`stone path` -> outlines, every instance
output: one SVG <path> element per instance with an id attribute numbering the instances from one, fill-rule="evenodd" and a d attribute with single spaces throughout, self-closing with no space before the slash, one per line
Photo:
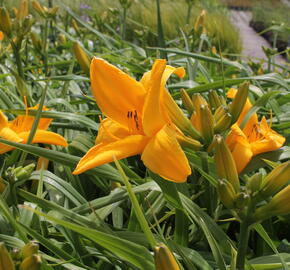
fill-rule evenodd
<path id="1" fill-rule="evenodd" d="M 241 11 L 231 10 L 230 13 L 232 23 L 234 24 L 239 31 L 242 42 L 243 47 L 242 54 L 245 60 L 250 58 L 255 61 L 258 61 L 262 59 L 268 60 L 267 59 L 262 49 L 262 46 L 270 48 L 270 44 L 261 36 L 256 33 L 254 29 L 249 26 L 249 24 L 252 15 L 251 11 Z M 280 64 L 285 64 L 285 60 L 280 56 L 275 56 L 275 63 Z"/>

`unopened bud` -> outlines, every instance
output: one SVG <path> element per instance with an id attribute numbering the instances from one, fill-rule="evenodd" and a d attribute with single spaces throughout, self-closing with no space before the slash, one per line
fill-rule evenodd
<path id="1" fill-rule="evenodd" d="M 52 17 L 56 15 L 56 14 L 59 9 L 59 7 L 57 6 L 54 7 L 49 9 L 48 12 L 51 17 L 52 15 Z"/>
<path id="2" fill-rule="evenodd" d="M 71 19 L 73 20 L 71 22 L 72 26 L 77 33 L 79 32 L 79 28 L 77 22 L 76 23 L 75 19 Z"/>
<path id="3" fill-rule="evenodd" d="M 248 97 L 249 87 L 249 82 L 244 82 L 244 83 L 240 85 L 233 101 L 230 107 L 229 113 L 232 115 L 232 124 L 236 122 L 238 119 L 243 109 Z"/>
<path id="4" fill-rule="evenodd" d="M 230 209 L 234 208 L 234 204 L 236 196 L 236 193 L 232 185 L 229 181 L 223 179 L 218 181 L 217 190 L 219 197 L 221 201 L 226 207 Z"/>
<path id="5" fill-rule="evenodd" d="M 240 185 L 237 171 L 234 159 L 229 149 L 222 136 L 218 135 L 216 135 L 216 141 L 215 154 L 214 156 L 216 171 L 219 178 L 228 180 L 231 183 L 235 190 L 235 192 L 239 192 L 240 188 Z"/>
<path id="6" fill-rule="evenodd" d="M 19 7 L 17 14 L 17 19 L 19 20 L 23 20 L 28 14 L 28 4 L 27 0 L 22 0 Z"/>
<path id="7" fill-rule="evenodd" d="M 25 17 L 23 21 L 22 28 L 22 33 L 23 35 L 29 32 L 31 28 L 35 21 L 31 15 L 29 15 Z"/>
<path id="8" fill-rule="evenodd" d="M 41 4 L 37 1 L 32 1 L 32 6 L 41 16 L 45 16 L 45 10 Z"/>
<path id="9" fill-rule="evenodd" d="M 33 254 L 37 254 L 39 250 L 39 246 L 37 242 L 35 241 L 31 241 L 25 245 L 22 249 L 22 260 L 23 260 L 28 257 L 32 256 Z"/>
<path id="10" fill-rule="evenodd" d="M 247 188 L 251 193 L 255 193 L 255 192 L 259 191 L 262 183 L 262 175 L 261 173 L 257 173 L 253 175 L 247 180 L 247 185 L 246 183 Z"/>
<path id="11" fill-rule="evenodd" d="M 214 121 L 213 116 L 208 106 L 206 105 L 201 105 L 200 110 L 201 131 L 204 141 L 206 144 L 210 144 L 213 138 L 214 132 Z"/>
<path id="12" fill-rule="evenodd" d="M 12 259 L 3 242 L 1 242 L 0 245 L 0 266 L 2 266 L 2 269 L 9 270 L 15 270 L 15 267 Z"/>
<path id="13" fill-rule="evenodd" d="M 24 259 L 20 265 L 19 268 L 19 270 L 39 270 L 41 266 L 42 260 L 41 262 L 41 257 L 38 255 L 35 254 L 31 256 Z"/>
<path id="14" fill-rule="evenodd" d="M 41 51 L 42 47 L 42 43 L 40 37 L 34 32 L 32 32 L 30 36 L 31 36 L 31 38 L 33 45 L 34 46 L 36 50 Z"/>
<path id="15" fill-rule="evenodd" d="M 192 103 L 195 111 L 194 112 L 191 117 L 191 121 L 193 126 L 199 131 L 201 131 L 201 124 L 200 113 L 200 109 L 201 105 L 208 105 L 207 101 L 199 94 L 194 94 L 192 97 Z"/>
<path id="16" fill-rule="evenodd" d="M 154 248 L 154 252 L 155 268 L 157 270 L 180 270 L 180 268 L 174 256 L 167 246 L 163 244 L 160 244 Z"/>
<path id="17" fill-rule="evenodd" d="M 62 43 L 62 45 L 65 44 L 67 41 L 66 36 L 63 34 L 59 34 L 58 37 L 61 45 Z"/>
<path id="18" fill-rule="evenodd" d="M 190 121 L 185 115 L 181 109 L 178 106 L 168 91 L 164 91 L 164 100 L 166 108 L 170 118 L 172 121 L 179 129 L 188 134 L 195 139 L 199 140 L 201 137 L 200 133 L 193 127 Z"/>
<path id="19" fill-rule="evenodd" d="M 210 92 L 209 90 L 209 96 L 208 94 L 209 101 L 209 105 L 210 103 L 211 108 L 216 109 L 222 105 L 224 105 L 224 101 L 217 93 L 217 91 L 215 91 L 211 90 Z"/>
<path id="20" fill-rule="evenodd" d="M 257 209 L 255 215 L 255 219 L 258 221 L 263 220 L 272 216 L 277 215 L 285 215 L 290 213 L 290 206 L 289 202 L 290 198 L 290 185 L 289 185 L 283 189 L 279 192 L 271 199 L 269 203 Z"/>
<path id="21" fill-rule="evenodd" d="M 214 115 L 214 119 L 216 123 L 227 113 L 228 113 L 228 108 L 226 106 L 222 105 L 218 107 L 215 111 Z"/>
<path id="22" fill-rule="evenodd" d="M 274 194 L 286 184 L 290 179 L 290 160 L 279 165 L 272 170 L 263 180 L 261 187 L 261 193 L 263 197 L 267 197 L 272 195 Z"/>
<path id="23" fill-rule="evenodd" d="M 225 114 L 221 116 L 221 117 L 216 123 L 214 127 L 214 132 L 217 133 L 221 133 L 227 130 L 231 125 L 231 120 L 232 118 L 230 114 L 229 113 L 225 113 Z"/>
<path id="24" fill-rule="evenodd" d="M 14 169 L 14 174 L 17 180 L 23 180 L 29 178 L 35 167 L 35 164 L 33 163 L 30 164 L 24 167 L 18 167 Z"/>
<path id="25" fill-rule="evenodd" d="M 89 75 L 90 67 L 90 59 L 89 57 L 78 42 L 75 42 L 73 46 L 74 53 L 81 68 L 87 75 Z"/>
<path id="26" fill-rule="evenodd" d="M 180 145 L 183 147 L 192 149 L 196 151 L 196 150 L 200 150 L 202 146 L 202 144 L 198 141 L 186 136 L 179 134 L 178 133 L 176 137 Z"/>
<path id="27" fill-rule="evenodd" d="M 190 115 L 191 114 L 192 114 L 194 110 L 193 104 L 191 99 L 187 93 L 184 89 L 181 89 L 180 94 L 181 92 L 181 95 L 182 103 Z"/>
<path id="28" fill-rule="evenodd" d="M 197 32 L 199 29 L 199 27 L 202 27 L 203 29 L 203 33 L 205 30 L 205 22 L 206 12 L 207 14 L 206 10 L 202 10 L 200 14 L 197 18 L 194 26 L 194 30 Z"/>
<path id="29" fill-rule="evenodd" d="M 8 12 L 5 7 L 0 7 L 0 30 L 4 32 L 7 36 L 10 36 L 12 30 L 12 26 L 10 16 Z"/>

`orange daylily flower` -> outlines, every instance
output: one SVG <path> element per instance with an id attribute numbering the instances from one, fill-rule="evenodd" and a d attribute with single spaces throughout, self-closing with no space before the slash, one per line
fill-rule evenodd
<path id="1" fill-rule="evenodd" d="M 16 117 L 13 121 L 9 122 L 4 114 L 0 110 L 0 138 L 20 143 L 26 143 L 28 139 L 35 117 L 27 115 L 21 116 Z M 66 147 L 67 145 L 65 138 L 58 134 L 53 132 L 47 131 L 48 128 L 53 119 L 47 118 L 41 118 L 34 136 L 32 143 L 38 143 L 51 144 L 58 145 Z M 7 152 L 14 149 L 13 147 L 0 143 L 0 154 Z M 27 110 L 37 110 L 38 106 L 36 106 L 27 108 Z M 43 110 L 47 110 L 49 109 L 43 106 Z"/>
<path id="2" fill-rule="evenodd" d="M 226 141 L 231 151 L 235 161 L 237 168 L 238 174 L 242 171 L 250 161 L 253 156 L 266 152 L 273 151 L 281 147 L 285 143 L 285 138 L 273 130 L 271 128 L 268 124 L 264 115 L 259 123 L 257 114 L 255 113 L 252 115 L 242 130 L 240 126 L 245 116 L 252 106 L 250 101 L 248 99 L 239 118 L 235 124 L 231 127 L 231 131 L 228 136 Z M 233 88 L 231 88 L 226 95 L 230 98 L 234 98 L 237 90 Z"/>
<path id="3" fill-rule="evenodd" d="M 79 174 L 90 169 L 113 161 L 114 156 L 118 159 L 122 159 L 134 155 L 141 154 L 141 158 L 145 165 L 152 171 L 158 174 L 168 180 L 176 182 L 185 182 L 187 177 L 191 172 L 188 161 L 178 142 L 177 138 L 181 133 L 170 120 L 165 109 L 164 99 L 169 99 L 165 87 L 166 82 L 170 75 L 174 73 L 180 76 L 184 76 L 184 69 L 171 67 L 166 65 L 166 60 L 156 60 L 151 71 L 144 74 L 140 82 L 137 81 L 103 59 L 98 58 L 94 58 L 91 63 L 90 70 L 91 83 L 93 94 L 99 107 L 108 118 L 102 121 L 100 127 L 96 141 L 96 145 L 90 149 L 86 155 L 79 162 L 73 174 Z"/>
<path id="4" fill-rule="evenodd" d="M 2 41 L 4 39 L 4 35 L 2 31 L 0 31 L 0 41 Z"/>

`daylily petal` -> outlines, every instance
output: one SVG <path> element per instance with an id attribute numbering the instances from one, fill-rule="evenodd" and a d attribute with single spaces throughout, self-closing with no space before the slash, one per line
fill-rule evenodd
<path id="1" fill-rule="evenodd" d="M 14 149 L 13 147 L 0 143 L 0 154 L 3 154 Z"/>
<path id="2" fill-rule="evenodd" d="M 107 144 L 102 143 L 95 146 L 90 149 L 85 156 L 81 159 L 73 173 L 74 174 L 79 174 L 83 172 L 93 168 L 113 161 L 114 156 L 119 160 L 127 157 L 139 154 L 142 152 L 148 141 L 147 137 L 140 135 L 132 135 L 120 140 Z"/>
<path id="3" fill-rule="evenodd" d="M 179 78 L 183 78 L 185 75 L 185 69 L 182 67 L 180 67 L 176 68 L 169 65 L 166 65 L 165 69 L 162 76 L 161 83 L 161 87 L 165 87 L 167 81 L 172 74 L 176 74 Z M 151 71 L 149 71 L 145 73 L 144 74 L 140 81 L 143 85 L 146 91 L 148 91 L 150 87 L 150 83 Z"/>
<path id="4" fill-rule="evenodd" d="M 145 148 L 141 157 L 144 163 L 150 170 L 168 180 L 176 182 L 186 182 L 187 176 L 191 174 L 191 169 L 189 165 L 188 161 L 177 140 L 175 131 L 167 125 L 159 131 L 149 142 Z"/>
<path id="5" fill-rule="evenodd" d="M 105 143 L 105 144 L 124 138 L 130 135 L 131 135 L 128 129 L 121 125 L 117 122 L 111 119 L 107 118 L 107 119 L 101 121 L 101 122 L 96 139 L 95 144 L 101 143 Z"/>
<path id="6" fill-rule="evenodd" d="M 8 122 L 7 118 L 1 110 L 0 113 L 0 129 L 5 126 L 7 126 Z"/>
<path id="7" fill-rule="evenodd" d="M 247 138 L 237 124 L 235 124 L 231 127 L 231 131 L 226 140 L 227 143 L 230 149 L 236 165 L 237 171 L 239 173 L 243 170 L 250 161 L 253 155 L 252 151 L 251 146 L 248 141 Z"/>
<path id="8" fill-rule="evenodd" d="M 98 105 L 104 114 L 114 120 L 125 126 L 128 126 L 128 112 L 136 112 L 138 117 L 140 118 L 145 95 L 145 91 L 142 84 L 129 76 L 116 67 L 104 60 L 99 58 L 93 58 L 90 67 L 90 74 L 92 91 Z"/>
<path id="9" fill-rule="evenodd" d="M 58 134 L 53 132 L 42 130 L 37 130 L 34 135 L 32 143 L 40 143 L 49 144 L 58 145 L 66 147 L 68 145 L 66 140 L 65 139 L 65 138 Z M 20 138 L 21 138 L 25 141 L 23 142 L 26 143 L 29 136 L 30 131 L 26 132 L 22 132 L 18 134 Z"/>
<path id="10" fill-rule="evenodd" d="M 17 133 L 16 133 L 11 129 L 7 127 L 2 127 L 4 128 L 0 129 L 0 138 L 4 138 L 3 139 L 15 142 L 21 142 L 22 140 L 23 139 L 19 137 Z"/>
<path id="11" fill-rule="evenodd" d="M 156 60 L 152 68 L 150 82 L 150 88 L 146 96 L 143 110 L 142 119 L 142 124 L 144 132 L 147 136 L 153 136 L 166 124 L 166 120 L 164 116 L 164 109 L 161 105 L 160 106 L 163 94 L 163 89 L 161 86 L 161 80 L 166 64 L 166 60 L 162 60 L 158 59 L 160 60 Z"/>
<path id="12" fill-rule="evenodd" d="M 0 31 L 0 41 L 2 41 L 4 37 L 4 35 L 2 31 Z"/>
<path id="13" fill-rule="evenodd" d="M 284 144 L 285 140 L 285 138 L 277 133 L 269 127 L 268 126 L 267 122 L 265 117 L 263 117 L 261 121 L 260 126 L 261 138 L 251 143 L 251 147 L 254 154 L 255 155 L 266 152 L 273 151 L 280 148 Z"/>
<path id="14" fill-rule="evenodd" d="M 9 127 L 18 133 L 26 131 L 30 131 L 35 120 L 35 117 L 33 116 L 25 115 L 23 116 L 18 116 L 11 122 L 9 122 Z M 49 125 L 54 120 L 50 118 L 41 118 L 38 125 L 38 129 L 42 129 L 44 130 L 48 129 Z M 37 106 L 27 108 L 28 112 L 30 110 L 37 110 L 39 106 L 40 105 L 35 105 Z M 43 106 L 42 110 L 44 111 L 48 111 L 49 110 L 47 107 Z"/>

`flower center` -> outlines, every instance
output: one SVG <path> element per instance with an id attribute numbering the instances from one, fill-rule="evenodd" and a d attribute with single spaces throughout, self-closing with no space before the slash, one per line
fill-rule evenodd
<path id="1" fill-rule="evenodd" d="M 132 110 L 127 112 L 128 126 L 129 132 L 132 134 L 136 133 L 140 133 L 141 131 L 140 117 L 138 117 L 138 112 L 136 110 Z"/>

